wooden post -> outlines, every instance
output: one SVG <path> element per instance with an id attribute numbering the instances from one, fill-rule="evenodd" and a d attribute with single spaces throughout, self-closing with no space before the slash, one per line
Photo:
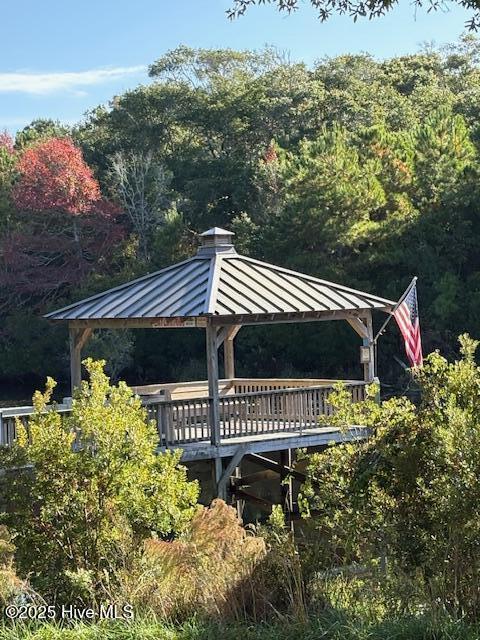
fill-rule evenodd
<path id="1" fill-rule="evenodd" d="M 72 397 L 75 389 L 80 387 L 81 381 L 81 352 L 82 348 L 92 333 L 92 328 L 81 329 L 69 328 L 70 359 L 71 391 Z"/>
<path id="2" fill-rule="evenodd" d="M 227 338 L 224 342 L 224 358 L 225 374 L 225 378 L 230 380 L 235 378 L 234 350 L 233 338 Z"/>
<path id="3" fill-rule="evenodd" d="M 237 512 L 237 517 L 243 524 L 243 512 L 245 505 L 245 501 L 239 497 L 235 496 L 235 504 Z M 240 464 L 236 467 L 235 472 L 235 478 L 240 479 L 241 477 L 241 466 Z"/>
<path id="4" fill-rule="evenodd" d="M 226 500 L 226 497 L 224 489 L 220 482 L 223 475 L 223 463 L 221 457 L 217 456 L 213 461 L 214 479 L 214 497 L 217 497 Z"/>
<path id="5" fill-rule="evenodd" d="M 81 350 L 78 346 L 78 339 L 80 331 L 77 329 L 69 329 L 70 355 L 70 366 L 71 388 L 71 392 L 72 398 L 75 389 L 80 387 L 81 381 Z"/>
<path id="6" fill-rule="evenodd" d="M 223 342 L 224 350 L 224 366 L 225 378 L 230 380 L 234 379 L 235 375 L 234 348 L 234 340 L 242 325 L 232 325 L 232 326 L 221 329 L 218 335 L 217 346 L 218 348 Z"/>
<path id="7" fill-rule="evenodd" d="M 363 338 L 363 346 L 369 348 L 369 362 L 364 365 L 364 380 L 370 383 L 374 381 L 375 375 L 375 355 L 374 342 L 373 329 L 372 316 L 370 311 L 365 318 L 365 323 L 367 330 L 367 336 Z"/>
<path id="8" fill-rule="evenodd" d="M 217 334 L 217 328 L 208 322 L 206 329 L 207 375 L 208 373 L 208 388 L 210 400 L 209 413 L 210 439 L 213 446 L 219 447 L 220 443 L 219 395 L 218 380 L 219 376 L 218 363 Z M 218 493 L 218 485 L 222 475 L 222 462 L 220 457 L 217 457 L 214 462 L 216 490 Z"/>

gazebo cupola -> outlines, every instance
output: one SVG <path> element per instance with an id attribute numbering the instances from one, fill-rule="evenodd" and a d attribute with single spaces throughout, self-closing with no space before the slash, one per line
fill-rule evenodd
<path id="1" fill-rule="evenodd" d="M 221 255 L 232 254 L 236 254 L 236 251 L 232 242 L 232 239 L 235 234 L 231 232 L 218 227 L 214 227 L 200 234 L 200 246 L 196 255 L 203 256 Z"/>

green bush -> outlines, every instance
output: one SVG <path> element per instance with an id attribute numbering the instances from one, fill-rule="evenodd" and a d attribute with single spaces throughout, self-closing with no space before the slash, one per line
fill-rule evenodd
<path id="1" fill-rule="evenodd" d="M 406 398 L 393 398 L 377 406 L 373 387 L 366 402 L 350 405 L 346 391 L 339 389 L 332 400 L 338 409 L 334 421 L 337 425 L 362 424 L 371 428 L 372 436 L 361 444 L 345 444 L 311 456 L 309 460 L 308 477 L 301 496 L 305 511 L 316 512 L 317 543 L 313 553 L 318 567 L 325 569 L 341 566 L 385 569 L 398 585 L 389 605 L 398 612 L 415 612 L 422 600 L 431 606 L 443 608 L 455 615 L 478 619 L 480 610 L 480 369 L 473 360 L 477 343 L 465 335 L 460 337 L 462 358 L 451 364 L 436 351 L 427 358 L 423 369 L 413 372 L 421 390 L 421 403 L 417 406 Z"/>
<path id="2" fill-rule="evenodd" d="M 198 490 L 197 484 L 187 481 L 185 468 L 179 466 L 180 452 L 156 455 L 157 437 L 155 425 L 147 420 L 146 411 L 124 382 L 112 387 L 103 370 L 104 363 L 89 360 L 84 363 L 91 378 L 83 383 L 73 400 L 71 415 L 66 416 L 45 408 L 50 401 L 55 382 L 48 379 L 45 393 L 36 392 L 34 399 L 35 413 L 26 428 L 18 424 L 18 436 L 13 446 L 1 452 L 0 465 L 6 470 L 0 481 L 0 501 L 5 509 L 1 518 L 15 537 L 17 567 L 21 575 L 28 576 L 33 586 L 48 598 L 74 598 L 91 602 L 97 594 L 111 588 L 110 577 L 150 535 L 167 536 L 182 531 L 195 513 Z"/>

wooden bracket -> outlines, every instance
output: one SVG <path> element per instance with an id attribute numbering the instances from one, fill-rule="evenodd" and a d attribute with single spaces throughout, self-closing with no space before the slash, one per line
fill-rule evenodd
<path id="1" fill-rule="evenodd" d="M 229 326 L 224 326 L 219 329 L 217 333 L 217 350 L 225 341 L 231 341 L 234 339 L 241 328 L 241 325 L 233 325 Z"/>
<path id="2" fill-rule="evenodd" d="M 80 330 L 78 335 L 77 338 L 75 347 L 81 350 L 85 345 L 91 336 L 93 332 L 93 328 L 87 328 L 83 330 Z"/>
<path id="3" fill-rule="evenodd" d="M 347 319 L 347 321 L 357 334 L 361 336 L 362 338 L 367 339 L 369 338 L 369 334 L 367 325 L 359 317 L 353 316 Z"/>

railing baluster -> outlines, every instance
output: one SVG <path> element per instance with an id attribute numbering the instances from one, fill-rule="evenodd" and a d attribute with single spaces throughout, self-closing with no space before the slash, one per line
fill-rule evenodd
<path id="1" fill-rule="evenodd" d="M 261 423 L 259 426 L 259 431 L 262 433 L 266 432 L 265 431 L 265 421 L 267 414 L 268 416 L 267 409 L 267 396 L 261 396 L 260 402 L 261 404 Z"/>

